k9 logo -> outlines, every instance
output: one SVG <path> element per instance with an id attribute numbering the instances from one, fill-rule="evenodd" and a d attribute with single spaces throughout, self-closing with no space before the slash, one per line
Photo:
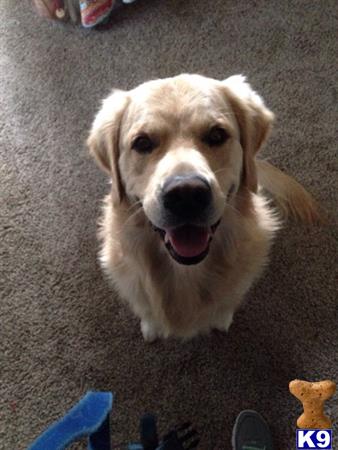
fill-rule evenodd
<path id="1" fill-rule="evenodd" d="M 297 450 L 308 449 L 323 449 L 332 450 L 332 429 L 323 430 L 319 430 L 297 429 Z"/>

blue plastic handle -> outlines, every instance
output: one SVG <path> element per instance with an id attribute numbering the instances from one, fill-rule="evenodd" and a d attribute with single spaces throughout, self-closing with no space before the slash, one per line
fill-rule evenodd
<path id="1" fill-rule="evenodd" d="M 73 442 L 83 437 L 88 437 L 88 450 L 111 450 L 110 437 L 109 414 L 112 408 L 113 400 L 113 394 L 110 392 L 88 392 L 68 413 L 59 420 L 54 423 L 41 435 L 35 440 L 28 450 L 64 450 Z"/>

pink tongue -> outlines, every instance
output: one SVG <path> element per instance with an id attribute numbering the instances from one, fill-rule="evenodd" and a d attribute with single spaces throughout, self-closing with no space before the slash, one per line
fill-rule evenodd
<path id="1" fill-rule="evenodd" d="M 207 248 L 209 240 L 209 232 L 208 228 L 204 227 L 200 227 L 194 226 L 187 225 L 180 227 L 166 232 L 170 242 L 176 253 L 183 257 L 192 257 L 197 256 L 204 252 Z"/>

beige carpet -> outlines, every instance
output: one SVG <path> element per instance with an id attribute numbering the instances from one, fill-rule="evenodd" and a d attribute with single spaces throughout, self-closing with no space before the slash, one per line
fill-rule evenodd
<path id="1" fill-rule="evenodd" d="M 263 414 L 272 426 L 277 450 L 294 450 L 295 419 L 302 409 L 288 391 L 288 382 L 295 377 L 313 380 L 329 378 L 338 380 L 338 320 L 336 279 L 337 229 L 333 224 L 337 200 L 337 5 L 335 0 L 310 1 L 200 0 L 140 0 L 116 11 L 112 30 L 99 32 L 51 23 L 35 15 L 28 1 L 1 0 L 0 5 L 0 159 L 0 244 L 1 248 L 0 355 L 0 449 L 22 450 L 50 423 L 61 415 L 89 389 L 112 390 L 117 395 L 111 424 L 115 443 L 138 438 L 138 418 L 145 410 L 159 414 L 161 432 L 174 423 L 190 418 L 202 433 L 201 450 L 229 450 L 232 424 L 242 408 L 254 408 Z M 331 214 L 331 225 L 312 229 L 291 224 L 280 234 L 273 249 L 271 265 L 249 294 L 228 335 L 216 334 L 183 344 L 171 340 L 150 345 L 143 342 L 137 321 L 115 299 L 97 264 L 96 222 L 100 200 L 108 188 L 107 181 L 88 157 L 83 144 L 87 131 L 100 100 L 113 87 L 128 88 L 148 79 L 173 75 L 182 72 L 196 72 L 222 78 L 237 73 L 245 73 L 277 116 L 276 126 L 265 152 L 266 157 L 301 181 Z M 331 403 L 331 412 L 338 420 L 338 409 L 337 400 Z"/>

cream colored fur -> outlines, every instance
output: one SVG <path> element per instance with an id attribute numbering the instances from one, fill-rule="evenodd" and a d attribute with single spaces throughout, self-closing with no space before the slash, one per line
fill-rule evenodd
<path id="1" fill-rule="evenodd" d="M 269 249 L 279 224 L 277 216 L 262 193 L 261 186 L 271 193 L 282 208 L 306 221 L 314 221 L 317 217 L 316 206 L 310 195 L 295 181 L 268 163 L 256 160 L 256 155 L 268 134 L 274 116 L 241 76 L 232 77 L 222 82 L 195 75 L 182 75 L 173 78 L 148 82 L 129 92 L 115 91 L 105 101 L 94 122 L 88 141 L 89 148 L 98 163 L 112 178 L 112 190 L 105 200 L 99 234 L 101 244 L 100 259 L 103 268 L 112 281 L 120 296 L 140 319 L 144 338 L 150 341 L 160 337 L 176 336 L 188 338 L 215 328 L 226 331 L 245 294 L 268 262 Z M 215 202 L 215 216 L 222 218 L 212 242 L 208 256 L 198 264 L 190 266 L 181 265 L 171 258 L 159 236 L 153 230 L 148 221 L 159 220 L 158 193 L 164 178 L 170 174 L 184 173 L 188 169 L 205 175 L 211 183 Z M 214 121 L 221 121 L 231 137 L 223 148 L 213 152 L 199 141 L 200 133 Z M 139 155 L 130 148 L 132 139 L 141 130 L 156 136 L 160 146 L 150 155 Z M 237 187 L 232 195 L 227 194 L 232 183 Z"/>

